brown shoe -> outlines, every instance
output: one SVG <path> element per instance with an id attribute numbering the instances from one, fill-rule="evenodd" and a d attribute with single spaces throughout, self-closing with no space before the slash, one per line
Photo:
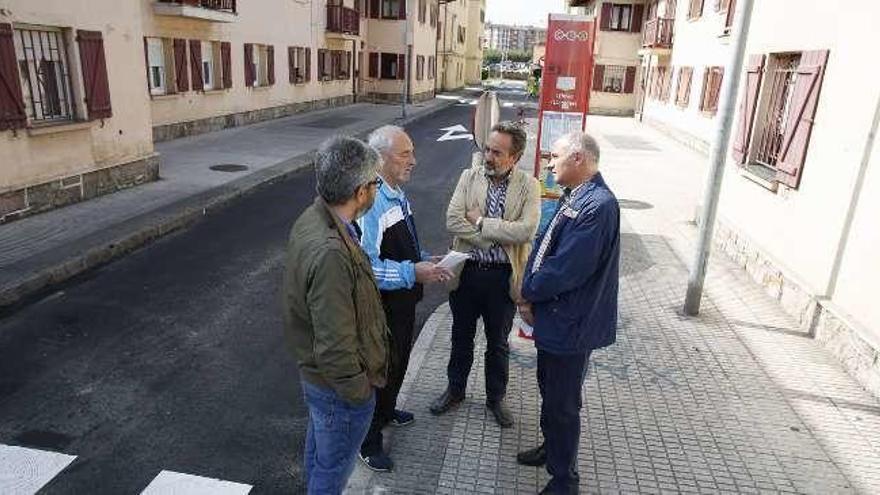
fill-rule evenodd
<path id="1" fill-rule="evenodd" d="M 491 411 L 494 416 L 496 421 L 501 428 L 509 428 L 513 426 L 514 422 L 512 414 L 502 401 L 493 402 L 487 401 L 486 406 Z"/>
<path id="2" fill-rule="evenodd" d="M 437 398 L 429 407 L 430 412 L 434 415 L 441 415 L 458 406 L 465 398 L 464 394 L 457 394 L 450 389 L 448 387 L 442 395 Z"/>

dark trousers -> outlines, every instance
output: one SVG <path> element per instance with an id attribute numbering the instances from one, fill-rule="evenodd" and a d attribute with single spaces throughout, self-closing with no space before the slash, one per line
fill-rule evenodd
<path id="1" fill-rule="evenodd" d="M 485 377 L 487 402 L 498 401 L 504 398 L 508 381 L 509 348 L 508 341 L 516 308 L 509 295 L 509 281 L 511 270 L 510 264 L 482 266 L 468 261 L 462 272 L 459 287 L 450 293 L 449 299 L 453 320 L 451 335 L 452 348 L 447 370 L 450 390 L 459 395 L 464 394 L 474 357 L 474 343 L 478 318 L 483 319 L 487 344 L 485 355 Z"/>
<path id="2" fill-rule="evenodd" d="M 547 487 L 551 493 L 572 494 L 578 493 L 579 476 L 577 470 L 578 445 L 580 437 L 580 411 L 582 407 L 582 388 L 588 367 L 591 350 L 581 354 L 563 355 L 554 354 L 538 350 L 537 377 L 542 400 L 540 422 L 544 437 L 547 456 L 546 468 L 552 478 Z"/>
<path id="3" fill-rule="evenodd" d="M 382 430 L 392 419 L 398 396 L 406 373 L 413 344 L 414 334 L 415 314 L 417 299 L 410 294 L 383 294 L 383 299 L 387 323 L 391 332 L 391 355 L 386 386 L 377 390 L 375 410 L 370 428 L 361 448 L 361 453 L 366 456 L 378 454 L 382 449 L 383 436 Z"/>

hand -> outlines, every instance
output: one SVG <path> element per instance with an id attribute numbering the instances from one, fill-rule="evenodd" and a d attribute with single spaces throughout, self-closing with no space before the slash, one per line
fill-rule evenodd
<path id="1" fill-rule="evenodd" d="M 482 212 L 478 209 L 474 208 L 475 209 L 469 209 L 466 214 L 466 218 L 472 225 L 476 225 L 478 219 L 482 216 Z"/>
<path id="2" fill-rule="evenodd" d="M 439 282 L 444 282 L 452 278 L 452 273 L 446 269 L 431 262 L 424 261 L 415 264 L 416 281 L 423 284 Z"/>
<path id="3" fill-rule="evenodd" d="M 518 305 L 518 308 L 520 316 L 524 322 L 531 326 L 535 325 L 534 324 L 534 316 L 532 312 L 532 307 L 531 303 L 522 303 Z"/>
<path id="4" fill-rule="evenodd" d="M 430 256 L 428 261 L 435 264 L 440 262 L 444 257 L 443 255 L 436 255 L 434 256 Z"/>

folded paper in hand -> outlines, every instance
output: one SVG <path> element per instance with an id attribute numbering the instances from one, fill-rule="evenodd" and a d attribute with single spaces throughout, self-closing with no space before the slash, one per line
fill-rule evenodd
<path id="1" fill-rule="evenodd" d="M 451 251 L 444 256 L 442 260 L 437 263 L 437 266 L 450 270 L 452 270 L 461 264 L 465 262 L 468 258 L 468 254 L 455 251 Z"/>

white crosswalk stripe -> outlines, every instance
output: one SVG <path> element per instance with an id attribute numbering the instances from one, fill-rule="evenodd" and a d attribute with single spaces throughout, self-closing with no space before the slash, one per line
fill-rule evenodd
<path id="1" fill-rule="evenodd" d="M 162 471 L 147 487 L 141 495 L 246 495 L 253 488 L 249 485 L 184 474 L 171 471 Z"/>
<path id="2" fill-rule="evenodd" d="M 76 456 L 69 455 L 21 447 L 0 444 L 0 493 L 7 495 L 33 495 L 44 486 L 76 459 Z"/>

